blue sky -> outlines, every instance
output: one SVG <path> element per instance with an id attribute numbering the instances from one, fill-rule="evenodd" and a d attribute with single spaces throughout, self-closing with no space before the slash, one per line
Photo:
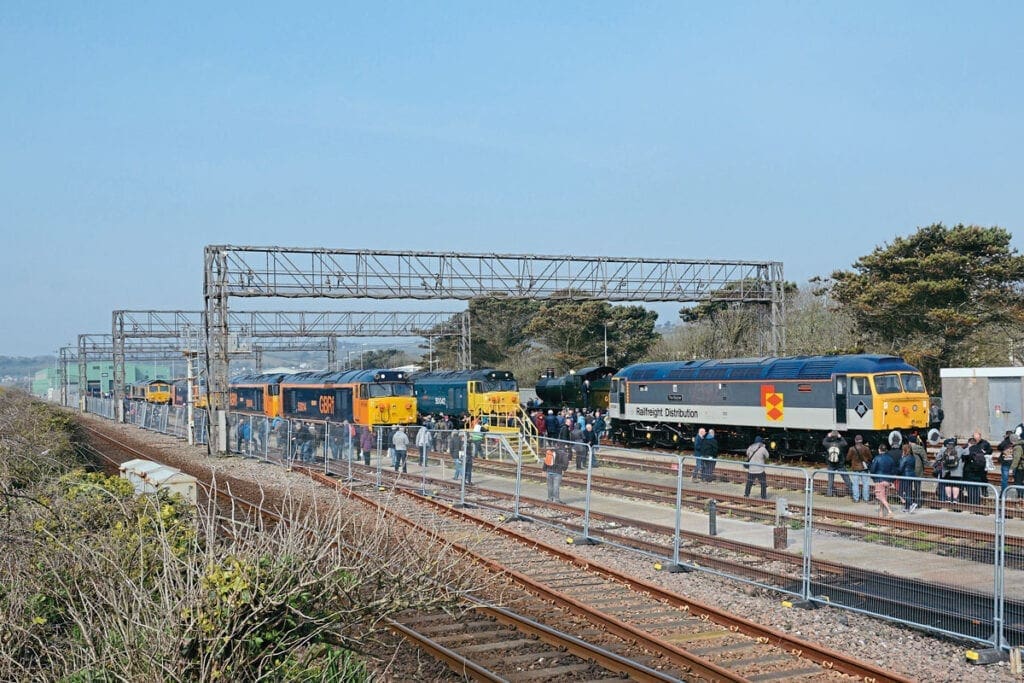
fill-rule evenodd
<path id="1" fill-rule="evenodd" d="M 0 9 L 0 266 L 4 275 L 2 355 L 48 353 L 80 334 L 107 331 L 113 309 L 199 309 L 202 304 L 202 249 L 208 243 L 491 252 L 782 260 L 787 278 L 798 282 L 848 265 L 875 246 L 933 222 L 1000 225 L 1017 234 L 1023 230 L 1024 4 L 1012 2 L 714 3 L 240 3 L 233 9 L 214 3 L 56 3 L 6 1 Z M 410 310 L 410 302 L 308 302 L 304 309 Z"/>

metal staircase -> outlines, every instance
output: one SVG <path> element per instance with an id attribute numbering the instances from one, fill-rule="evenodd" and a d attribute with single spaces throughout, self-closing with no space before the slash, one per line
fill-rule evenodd
<path id="1" fill-rule="evenodd" d="M 520 408 L 516 414 L 484 414 L 488 422 L 488 430 L 495 433 L 500 433 L 507 441 L 511 449 L 517 453 L 521 450 L 524 463 L 535 463 L 540 461 L 539 454 L 538 434 L 535 426 L 524 411 Z"/>

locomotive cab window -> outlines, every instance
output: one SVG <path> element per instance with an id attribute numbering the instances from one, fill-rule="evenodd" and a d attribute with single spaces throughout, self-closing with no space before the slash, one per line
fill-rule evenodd
<path id="1" fill-rule="evenodd" d="M 849 386 L 851 395 L 870 395 L 870 390 L 867 377 L 859 376 L 855 376 L 853 377 L 849 377 Z"/>
<path id="2" fill-rule="evenodd" d="M 901 373 L 900 377 L 905 391 L 911 393 L 925 393 L 925 389 L 921 375 L 914 373 Z"/>
<path id="3" fill-rule="evenodd" d="M 280 391 L 280 386 L 276 384 L 272 384 L 268 386 L 268 396 L 275 396 L 279 395 Z"/>
<path id="4" fill-rule="evenodd" d="M 875 386 L 877 393 L 882 394 L 900 393 L 902 390 L 898 375 L 894 374 L 879 374 L 874 377 Z"/>

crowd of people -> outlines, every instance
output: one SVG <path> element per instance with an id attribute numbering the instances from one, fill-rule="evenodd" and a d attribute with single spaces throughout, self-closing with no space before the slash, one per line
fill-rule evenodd
<path id="1" fill-rule="evenodd" d="M 1024 485 L 1024 444 L 1021 440 L 1022 427 L 1008 432 L 995 449 L 977 430 L 962 447 L 955 438 L 943 438 L 934 426 L 928 433 L 927 442 L 938 448 L 934 459 L 930 458 L 924 443 L 916 431 L 905 435 L 898 431 L 891 431 L 874 453 L 861 435 L 856 435 L 852 445 L 835 429 L 822 440 L 828 471 L 826 496 L 836 496 L 834 481 L 837 476 L 841 478 L 853 502 L 869 502 L 873 495 L 882 517 L 890 517 L 894 514 L 889 501 L 890 493 L 894 494 L 905 513 L 912 514 L 922 505 L 922 479 L 928 466 L 932 466 L 933 476 L 938 480 L 934 492 L 937 501 L 952 504 L 952 509 L 960 512 L 960 504 L 977 507 L 988 493 L 987 478 L 994 453 L 1001 472 L 1001 489 L 1006 490 L 1012 473 L 1014 485 Z"/>
<path id="2" fill-rule="evenodd" d="M 978 431 L 961 447 L 954 438 L 943 439 L 935 426 L 928 432 L 927 443 L 938 449 L 931 459 L 919 434 L 894 431 L 874 449 L 861 434 L 854 435 L 851 444 L 837 429 L 826 434 L 821 443 L 828 471 L 825 496 L 841 495 L 835 481 L 840 479 L 854 503 L 876 501 L 881 517 L 893 516 L 890 496 L 899 501 L 904 513 L 913 514 L 922 504 L 922 480 L 929 465 L 938 481 L 933 496 L 959 510 L 959 504 L 976 507 L 988 492 L 987 475 L 993 454 L 1001 475 L 1001 487 L 1005 490 L 1010 483 L 1024 487 L 1024 425 L 1008 432 L 995 449 Z M 450 454 L 454 478 L 472 484 L 472 461 L 482 456 L 488 418 L 468 415 L 457 418 L 443 415 L 425 418 L 412 436 L 400 424 L 384 428 L 379 434 L 371 428 L 346 421 L 327 430 L 324 423 L 284 419 L 240 420 L 236 428 L 237 450 L 264 452 L 272 440 L 287 458 L 311 462 L 322 452 L 332 459 L 359 459 L 369 467 L 374 446 L 387 448 L 392 469 L 406 473 L 409 447 L 414 447 L 419 463 L 424 466 L 431 451 Z M 573 464 L 578 471 L 599 465 L 597 454 L 609 426 L 601 410 L 531 408 L 527 413 L 540 438 L 543 467 L 548 476 L 548 501 L 558 502 L 561 477 Z M 692 481 L 713 482 L 720 446 L 713 429 L 699 428 L 694 439 L 695 464 Z M 770 452 L 760 435 L 746 448 L 746 497 L 757 484 L 761 499 L 767 499 L 767 464 Z"/>

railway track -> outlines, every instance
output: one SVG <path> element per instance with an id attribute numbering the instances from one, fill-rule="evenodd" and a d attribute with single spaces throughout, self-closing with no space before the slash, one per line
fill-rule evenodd
<path id="1" fill-rule="evenodd" d="M 447 504 L 396 488 L 364 494 L 349 490 L 348 495 L 389 512 L 428 535 L 456 542 L 463 552 L 513 580 L 544 601 L 554 603 L 591 623 L 597 636 L 604 632 L 615 634 L 625 643 L 636 643 L 659 661 L 669 661 L 680 673 L 670 673 L 604 649 L 611 663 L 602 662 L 605 672 L 638 680 L 694 679 L 752 681 L 789 680 L 905 680 L 876 667 L 724 613 L 595 564 L 580 561 L 569 554 L 463 512 L 455 512 Z M 449 630 L 465 628 L 464 622 L 449 623 L 438 630 L 442 618 L 435 615 L 411 615 L 401 624 L 455 654 L 452 668 L 478 680 L 540 680 L 565 677 L 592 678 L 579 664 L 560 663 L 547 674 L 531 671 L 506 676 L 490 671 L 476 671 L 466 663 L 472 659 L 450 646 L 466 638 Z M 504 648 L 510 639 L 507 631 L 480 623 L 481 631 L 496 634 L 493 648 Z M 304 473 L 325 485 L 340 486 L 338 482 L 306 468 Z M 529 649 L 520 653 L 525 661 L 541 647 L 533 640 L 521 644 Z M 469 648 L 477 656 L 489 647 L 474 638 Z M 506 663 L 519 656 L 502 650 L 501 660 Z M 148 457 L 133 448 L 126 454 L 131 457 Z M 596 662 L 599 655 L 591 653 L 580 661 Z M 637 668 L 626 673 L 624 661 Z M 564 640 L 557 648 L 570 648 Z"/>
<path id="2" fill-rule="evenodd" d="M 411 612 L 384 621 L 390 629 L 448 666 L 456 678 L 480 681 L 543 681 L 567 678 L 595 680 L 682 681 L 689 671 L 663 671 L 619 653 L 596 641 L 608 639 L 603 633 L 595 633 L 594 643 L 545 624 L 519 611 L 515 611 L 468 596 L 466 619 L 444 612 L 421 613 Z M 93 447 L 94 453 L 105 460 L 115 470 L 121 462 L 133 458 L 160 459 L 94 429 L 85 427 L 91 437 L 106 444 L 102 451 Z M 201 484 L 206 495 L 216 495 L 234 506 L 242 506 L 278 522 L 281 518 L 266 504 L 248 501 L 219 487 L 215 491 L 205 481 Z M 533 599 L 532 607 L 535 614 L 550 614 L 550 605 Z M 634 656 L 657 664 L 660 657 L 650 655 L 632 646 Z M 628 653 L 630 644 L 620 644 Z M 722 678 L 714 680 L 744 680 L 735 678 Z"/>
<path id="3" fill-rule="evenodd" d="M 670 473 L 674 476 L 675 457 L 678 453 L 664 452 L 672 459 L 661 457 L 639 457 L 613 454 L 614 447 L 605 447 L 600 453 L 600 460 L 603 465 L 610 465 L 616 468 L 650 472 Z M 746 459 L 720 456 L 719 463 L 728 466 L 715 468 L 715 476 L 721 481 L 739 484 L 745 484 L 746 475 L 744 471 L 727 465 L 740 466 Z M 804 489 L 805 478 L 776 471 L 770 474 L 774 488 L 794 491 L 802 493 Z M 1007 518 L 1024 518 L 1024 504 L 1013 499 L 1007 506 Z M 969 508 L 989 514 L 994 512 L 992 499 L 982 497 L 982 502 Z M 953 505 L 938 500 L 933 497 L 925 497 L 925 503 L 936 509 L 956 509 Z M 812 464 L 781 463 L 787 466 L 798 466 L 813 472 L 828 473 L 827 468 Z M 987 475 L 988 483 L 998 488 L 1001 484 L 999 471 L 990 471 Z M 684 464 L 684 476 L 691 477 L 693 470 L 692 461 Z M 925 468 L 925 479 L 934 475 L 933 471 L 930 465 Z M 815 480 L 815 484 L 820 486 L 824 482 L 819 475 Z M 841 480 L 837 474 L 838 485 L 842 487 Z M 681 452 L 677 455 L 693 455 Z"/>
<path id="4" fill-rule="evenodd" d="M 936 629 L 965 634 L 984 640 L 991 635 L 992 595 L 959 588 L 939 586 L 913 578 L 888 575 L 815 558 L 809 591 L 821 599 L 916 624 L 929 624 Z M 802 556 L 753 544 L 681 530 L 680 562 L 685 566 L 700 567 L 750 579 L 766 587 L 800 595 Z M 590 510 L 589 538 L 636 549 L 662 561 L 673 556 L 673 527 Z M 520 497 L 520 514 L 571 532 L 583 531 L 582 510 L 576 507 Z M 514 494 L 475 486 L 469 498 L 476 504 L 509 513 Z M 1007 634 L 1013 642 L 1024 642 L 1024 603 L 1009 599 L 1006 603 Z M 459 498 L 458 484 L 427 478 L 434 496 L 454 504 Z M 389 472 L 383 482 L 384 487 L 408 487 L 411 491 L 420 489 L 423 480 L 395 477 Z M 655 535 L 638 538 L 637 531 Z M 376 474 L 371 468 L 366 474 Z"/>
<path id="5" fill-rule="evenodd" d="M 982 531 L 935 525 L 904 519 L 880 519 L 874 516 L 830 508 L 816 507 L 814 511 L 814 527 L 818 529 L 876 544 L 913 549 L 941 556 L 991 562 L 994 549 L 994 534 Z M 684 484 L 681 502 L 685 508 L 704 511 L 710 499 L 715 499 L 719 514 L 730 514 L 755 521 L 775 521 L 775 501 L 746 497 L 717 490 L 690 487 Z M 675 471 L 665 470 L 673 477 L 670 485 L 591 474 L 590 484 L 593 491 L 637 499 L 674 507 L 676 499 Z M 1005 540 L 1006 563 L 1011 568 L 1024 567 L 1024 537 L 1006 535 Z M 506 462 L 477 460 L 474 469 L 514 477 L 514 468 Z M 563 485 L 586 488 L 586 475 L 569 470 L 563 477 Z M 523 477 L 536 482 L 544 481 L 545 474 L 536 468 L 523 467 Z M 803 518 L 804 503 L 790 499 L 787 506 L 796 513 L 791 519 L 798 521 Z M 721 470 L 716 468 L 716 479 Z"/>

